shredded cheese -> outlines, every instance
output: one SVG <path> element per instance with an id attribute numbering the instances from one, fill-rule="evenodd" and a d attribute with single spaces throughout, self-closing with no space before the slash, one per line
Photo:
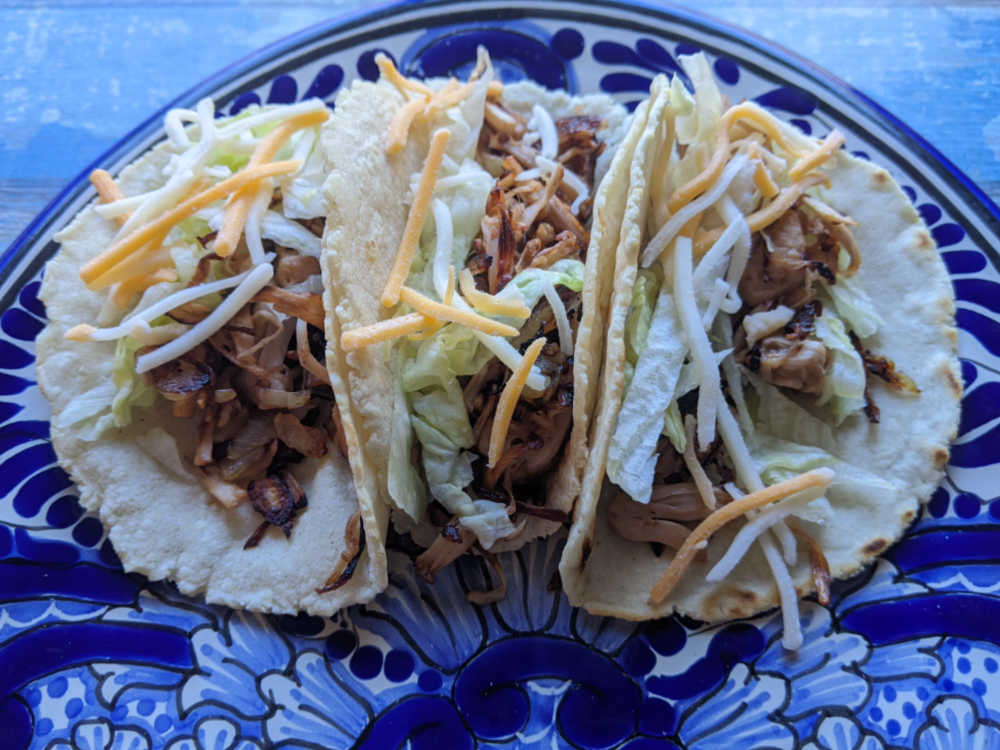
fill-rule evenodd
<path id="1" fill-rule="evenodd" d="M 795 494 L 814 487 L 825 487 L 832 481 L 834 474 L 829 468 L 818 468 L 771 486 L 758 490 L 721 507 L 716 510 L 705 519 L 688 535 L 664 574 L 653 587 L 650 597 L 651 604 L 658 604 L 663 601 L 675 587 L 697 552 L 697 544 L 708 539 L 719 529 L 728 522 L 744 515 L 750 511 L 778 501 Z"/>
<path id="2" fill-rule="evenodd" d="M 166 234 L 158 236 L 101 276 L 98 281 L 102 287 L 118 284 L 127 284 L 137 279 L 141 279 L 162 268 L 172 266 L 173 262 L 168 248 L 161 246 Z"/>
<path id="3" fill-rule="evenodd" d="M 692 415 L 688 414 L 684 420 L 685 438 L 685 447 L 683 453 L 683 460 L 694 481 L 700 497 L 705 505 L 710 510 L 715 510 L 717 504 L 711 481 L 704 469 L 698 460 L 695 449 L 695 421 Z"/>
<path id="4" fill-rule="evenodd" d="M 770 528 L 777 530 L 782 521 L 790 515 L 799 511 L 822 495 L 826 485 L 822 484 L 788 497 L 779 505 L 775 505 L 748 521 L 735 536 L 726 552 L 708 572 L 705 576 L 706 581 L 714 582 L 722 580 L 731 573 L 739 562 L 748 552 L 753 543 Z"/>
<path id="5" fill-rule="evenodd" d="M 447 206 L 442 200 L 435 198 L 432 204 L 432 210 L 435 222 L 436 245 L 432 268 L 432 280 L 436 291 L 443 300 L 447 287 L 448 272 L 453 272 L 452 260 L 454 239 L 453 224 L 451 214 Z"/>
<path id="6" fill-rule="evenodd" d="M 796 181 L 821 165 L 835 153 L 845 142 L 844 134 L 837 130 L 832 130 L 815 150 L 802 156 L 789 171 L 788 175 L 791 180 Z"/>
<path id="7" fill-rule="evenodd" d="M 455 289 L 455 276 L 454 267 L 449 266 L 448 271 L 448 280 L 442 298 L 444 306 L 452 306 Z M 410 340 L 419 341 L 427 339 L 443 327 L 446 322 L 442 320 L 436 320 L 423 331 L 409 336 Z"/>
<path id="8" fill-rule="evenodd" d="M 104 203 L 110 203 L 121 200 L 124 196 L 117 184 L 108 172 L 102 169 L 94 169 L 89 176 L 90 181 L 95 189 L 97 190 L 100 201 Z M 125 217 L 121 216 L 119 219 L 124 224 Z"/>
<path id="9" fill-rule="evenodd" d="M 418 114 L 422 113 L 430 100 L 425 97 L 408 101 L 396 112 L 390 124 L 385 151 L 387 155 L 394 155 L 400 152 L 405 147 L 408 137 L 409 130 L 414 119 Z"/>
<path id="10" fill-rule="evenodd" d="M 215 334 L 220 329 L 271 280 L 275 269 L 269 262 L 252 268 L 238 285 L 209 315 L 182 335 L 148 353 L 138 356 L 136 360 L 136 372 L 141 374 L 177 358 Z"/>
<path id="11" fill-rule="evenodd" d="M 502 456 L 507 435 L 515 407 L 520 398 L 530 371 L 546 342 L 545 337 L 539 337 L 530 344 L 521 361 L 511 374 L 498 400 L 491 429 L 488 453 L 488 467 L 493 468 Z"/>
<path id="12" fill-rule="evenodd" d="M 428 116 L 435 111 L 443 111 L 458 104 L 468 97 L 474 89 L 475 81 L 471 81 L 463 85 L 446 87 L 434 94 L 428 103 L 425 112 Z"/>
<path id="13" fill-rule="evenodd" d="M 450 137 L 449 131 L 443 128 L 435 131 L 419 182 L 418 188 L 411 207 L 393 266 L 381 297 L 382 306 L 391 307 L 399 302 L 401 289 L 407 277 L 418 247 L 420 234 L 433 196 L 433 191 L 446 146 Z"/>
<path id="14" fill-rule="evenodd" d="M 85 342 L 93 340 L 94 334 L 98 332 L 98 328 L 89 324 L 79 324 L 72 327 L 65 332 L 64 337 L 66 340 L 76 342 Z"/>
<path id="15" fill-rule="evenodd" d="M 687 183 L 676 189 L 668 201 L 669 209 L 673 214 L 703 191 L 718 178 L 724 168 L 729 151 L 730 136 L 729 127 L 737 120 L 749 122 L 756 126 L 782 147 L 788 153 L 797 153 L 797 149 L 792 145 L 783 131 L 781 123 L 768 112 L 753 102 L 744 102 L 728 109 L 719 121 L 716 148 L 708 164 L 702 172 Z"/>
<path id="16" fill-rule="evenodd" d="M 511 299 L 505 299 L 483 292 L 476 288 L 474 277 L 468 268 L 463 268 L 459 275 L 459 286 L 461 293 L 477 312 L 488 314 L 524 319 L 528 318 L 532 312 L 521 300 Z"/>
<path id="17" fill-rule="evenodd" d="M 528 125 L 539 133 L 541 140 L 540 154 L 547 159 L 555 159 L 558 152 L 558 132 L 555 124 L 549 112 L 539 104 L 534 104 L 532 108 L 532 117 Z"/>
<path id="18" fill-rule="evenodd" d="M 754 181 L 755 185 L 765 199 L 773 198 L 781 190 L 773 179 L 768 169 L 760 155 L 761 150 L 758 144 L 754 143 L 749 151 L 749 155 L 756 163 L 754 174 Z"/>
<path id="19" fill-rule="evenodd" d="M 234 195 L 225 209 L 223 223 L 219 230 L 213 245 L 213 251 L 221 258 L 227 257 L 234 252 L 256 197 L 260 191 L 243 189 Z M 249 160 L 247 168 L 252 168 L 272 160 L 284 143 L 298 130 L 320 124 L 328 119 L 329 113 L 325 110 L 312 110 L 291 117 L 265 136 L 257 145 Z"/>
<path id="20" fill-rule="evenodd" d="M 519 367 L 523 360 L 523 355 L 514 348 L 509 341 L 501 337 L 489 335 L 475 329 L 473 333 L 483 346 L 492 352 L 508 369 L 515 370 Z M 537 392 L 544 390 L 548 382 L 546 376 L 533 366 L 526 382 L 526 387 Z M 455 306 L 460 307 L 468 307 L 461 297 L 455 297 Z"/>
<path id="21" fill-rule="evenodd" d="M 709 303 L 702 318 L 703 327 L 706 331 L 710 329 L 719 311 L 722 307 L 724 301 L 730 293 L 730 288 L 727 282 L 720 278 L 714 279 L 712 290 L 709 299 Z"/>
<path id="22" fill-rule="evenodd" d="M 112 302 L 120 309 L 125 309 L 134 295 L 144 291 L 149 287 L 155 284 L 165 282 L 175 282 L 179 279 L 175 268 L 163 266 L 159 268 L 149 275 L 145 276 L 137 276 L 122 282 L 115 286 L 111 294 Z"/>
<path id="23" fill-rule="evenodd" d="M 129 336 L 143 346 L 158 346 L 168 341 L 175 339 L 189 330 L 191 326 L 175 322 L 153 327 L 143 320 L 137 320 L 129 332 Z"/>
<path id="24" fill-rule="evenodd" d="M 716 420 L 720 409 L 728 409 L 721 391 L 718 365 L 710 342 L 703 327 L 692 284 L 692 244 L 689 237 L 682 236 L 675 239 L 673 254 L 673 286 L 678 315 L 690 347 L 691 359 L 696 372 L 699 389 L 697 407 L 697 429 L 698 447 L 705 451 L 715 438 Z"/>
<path id="25" fill-rule="evenodd" d="M 129 335 L 132 327 L 139 320 L 149 322 L 169 312 L 175 308 L 201 298 L 240 285 L 252 271 L 247 271 L 237 275 L 196 286 L 182 289 L 147 307 L 134 313 L 114 327 L 99 329 L 92 326 L 77 326 L 67 332 L 66 337 L 71 340 L 86 340 L 109 341 Z M 69 336 L 72 331 L 76 337 L 84 331 L 89 331 L 88 338 L 82 339 Z"/>
<path id="26" fill-rule="evenodd" d="M 667 220 L 648 243 L 641 256 L 641 264 L 644 268 L 649 266 L 692 219 L 702 213 L 721 198 L 733 180 L 748 164 L 747 156 L 741 154 L 733 158 L 725 168 L 716 182 L 699 197 L 683 206 Z"/>
<path id="27" fill-rule="evenodd" d="M 773 575 L 778 592 L 783 624 L 782 637 L 782 644 L 785 649 L 794 651 L 801 647 L 803 640 L 800 622 L 797 593 L 787 567 L 778 552 L 772 540 L 768 536 L 763 536 L 758 540 Z"/>
<path id="28" fill-rule="evenodd" d="M 809 189 L 828 180 L 825 176 L 813 174 L 808 176 L 784 189 L 780 194 L 765 207 L 749 215 L 746 220 L 751 232 L 758 232 L 776 221 L 789 210 L 794 203 Z"/>
<path id="29" fill-rule="evenodd" d="M 418 312 L 433 320 L 441 320 L 459 324 L 492 335 L 511 337 L 518 335 L 518 330 L 513 327 L 490 319 L 477 314 L 435 301 L 408 287 L 403 287 L 400 291 L 400 300 L 413 308 Z"/>
<path id="30" fill-rule="evenodd" d="M 551 280 L 546 278 L 543 282 L 542 287 L 543 294 L 552 310 L 557 327 L 561 351 L 567 356 L 572 356 L 574 351 L 571 325 L 563 302 Z"/>
<path id="31" fill-rule="evenodd" d="M 737 224 L 739 228 L 739 233 L 733 245 L 732 254 L 729 267 L 727 271 L 726 280 L 734 294 L 738 303 L 739 301 L 738 294 L 735 294 L 749 259 L 752 243 L 751 231 L 742 212 L 729 196 L 723 196 L 719 204 L 724 220 L 729 224 Z"/>
<path id="32" fill-rule="evenodd" d="M 375 62 L 380 72 L 381 76 L 397 88 L 401 94 L 406 95 L 410 92 L 425 96 L 429 96 L 433 93 L 427 86 L 420 82 L 406 77 L 400 73 L 391 59 L 383 53 L 380 53 L 375 56 Z"/>
<path id="33" fill-rule="evenodd" d="M 164 129 L 168 137 L 174 146 L 179 149 L 186 149 L 190 147 L 191 143 L 184 127 L 184 122 L 192 122 L 197 121 L 197 114 L 194 110 L 186 109 L 176 108 L 168 111 L 164 119 Z"/>
<path id="34" fill-rule="evenodd" d="M 101 276 L 155 237 L 162 235 L 178 223 L 208 205 L 247 185 L 257 183 L 266 178 L 291 173 L 299 169 L 302 162 L 285 161 L 266 164 L 242 170 L 235 175 L 189 198 L 157 219 L 136 230 L 84 265 L 80 271 L 80 277 L 92 289 L 100 289 L 110 284 L 100 281 Z"/>
<path id="35" fill-rule="evenodd" d="M 419 313 L 410 313 L 343 332 L 341 336 L 341 347 L 346 351 L 353 351 L 397 338 L 405 335 L 417 333 L 435 322 Z"/>
<path id="36" fill-rule="evenodd" d="M 263 262 L 266 252 L 264 248 L 261 236 L 261 221 L 270 204 L 274 188 L 272 180 L 263 180 L 255 196 L 251 193 L 251 207 L 245 219 L 244 233 L 247 247 L 252 264 L 257 265 Z"/>

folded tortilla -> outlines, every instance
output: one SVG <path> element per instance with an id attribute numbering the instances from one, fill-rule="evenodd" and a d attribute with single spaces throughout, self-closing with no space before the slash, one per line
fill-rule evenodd
<path id="1" fill-rule="evenodd" d="M 387 157 L 386 140 L 391 122 L 406 100 L 395 87 L 383 80 L 377 83 L 359 81 L 341 93 L 323 142 L 331 167 L 325 190 L 330 208 L 324 238 L 324 271 L 332 312 L 330 342 L 337 340 L 336 333 L 373 325 L 394 315 L 380 303 L 406 225 L 413 188 L 430 147 L 431 130 L 425 121 L 414 121 L 401 152 Z M 576 499 L 588 450 L 589 419 L 596 399 L 605 318 L 608 308 L 615 251 L 625 205 L 625 186 L 636 138 L 633 134 L 621 142 L 626 130 L 626 112 L 607 96 L 576 96 L 545 90 L 527 81 L 504 86 L 503 103 L 527 120 L 539 103 L 554 119 L 579 115 L 600 117 L 605 125 L 599 136 L 607 144 L 597 163 L 593 214 L 582 287 L 582 309 L 573 355 L 574 370 L 573 425 L 557 471 L 546 478 L 545 508 L 569 514 Z M 356 452 L 362 470 L 357 482 L 359 494 L 375 506 L 413 513 L 413 507 L 424 508 L 406 498 L 423 497 L 428 491 L 421 472 L 417 488 L 407 483 L 392 465 L 394 444 L 406 457 L 416 441 L 405 407 L 400 410 L 401 389 L 389 345 L 378 345 L 334 355 L 329 366 L 346 385 L 350 399 L 349 418 L 358 440 Z M 517 538 L 495 542 L 492 551 L 512 549 L 559 529 L 560 522 L 532 516 Z M 404 528 L 412 528 L 413 518 L 406 522 L 396 513 Z"/>
<path id="2" fill-rule="evenodd" d="M 331 443 L 324 457 L 304 459 L 290 469 L 307 495 L 308 506 L 297 514 L 290 538 L 270 526 L 256 548 L 243 547 L 262 519 L 246 502 L 231 511 L 212 499 L 193 473 L 192 454 L 197 441 L 197 420 L 173 418 L 169 403 L 159 397 L 151 409 L 134 409 L 132 422 L 123 429 L 110 428 L 96 440 L 84 438 L 82 423 L 66 424 L 65 412 L 74 400 L 111 380 L 116 342 L 72 342 L 64 339 L 65 332 L 77 323 L 98 319 L 106 294 L 90 291 L 79 277 L 80 266 L 112 245 L 118 226 L 98 215 L 91 203 L 56 237 L 62 246 L 46 268 L 40 295 L 47 308 L 48 324 L 37 340 L 38 383 L 52 408 L 51 436 L 59 461 L 78 486 L 81 504 L 100 518 L 125 569 L 143 574 L 153 580 L 172 580 L 185 595 L 204 595 L 207 602 L 268 612 L 329 615 L 350 604 L 369 601 L 386 586 L 387 576 L 382 532 L 386 524 L 371 504 L 359 503 L 348 463 Z M 117 182 L 126 197 L 150 191 L 165 183 L 163 170 L 175 149 L 166 141 L 123 170 Z M 353 575 L 345 585 L 327 593 L 317 593 L 340 562 L 349 518 L 360 508 L 366 542 Z"/>
<path id="3" fill-rule="evenodd" d="M 903 395 L 872 380 L 872 393 L 881 413 L 881 422 L 874 425 L 859 413 L 838 424 L 824 407 L 815 408 L 797 395 L 796 419 L 779 420 L 758 413 L 755 430 L 768 429 L 771 437 L 801 446 L 816 446 L 831 456 L 834 471 L 843 468 L 825 492 L 831 511 L 804 523 L 826 557 L 833 579 L 851 575 L 882 552 L 905 531 L 940 480 L 957 427 L 962 386 L 958 368 L 953 294 L 944 264 L 923 221 L 903 192 L 884 169 L 839 150 L 824 168 L 831 184 L 821 192 L 829 205 L 858 223 L 852 228 L 863 260 L 854 281 L 869 298 L 884 324 L 864 344 L 891 360 L 919 386 L 920 396 Z M 575 519 L 559 566 L 568 599 L 594 613 L 639 621 L 676 612 L 712 622 L 747 617 L 779 604 L 779 590 L 759 544 L 754 544 L 733 571 L 720 581 L 710 583 L 705 576 L 730 546 L 743 521 L 729 522 L 710 538 L 703 559 L 696 558 L 665 601 L 651 603 L 651 590 L 666 570 L 676 551 L 622 538 L 609 524 L 608 507 L 618 488 L 608 478 L 609 452 L 626 393 L 627 345 L 624 325 L 632 307 L 640 254 L 662 221 L 650 220 L 654 192 L 661 189 L 650 177 L 673 144 L 677 102 L 658 106 L 667 84 L 655 82 L 650 97 L 655 113 L 645 125 L 637 118 L 632 127 L 642 132 L 628 189 L 640 206 L 624 222 L 618 248 L 602 383 L 589 458 Z M 806 549 L 800 543 L 796 563 L 789 566 L 796 594 L 801 597 L 815 590 Z M 753 401 L 756 383 L 776 400 L 786 396 L 744 372 L 743 387 Z M 801 144 L 815 149 L 819 141 L 802 137 Z"/>

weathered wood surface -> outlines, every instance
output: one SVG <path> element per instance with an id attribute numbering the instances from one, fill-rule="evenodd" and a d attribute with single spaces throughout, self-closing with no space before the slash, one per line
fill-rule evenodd
<path id="1" fill-rule="evenodd" d="M 134 0 L 37 2 L 8 2 L 0 3 L 0 249 L 7 247 L 33 218 L 84 167 L 163 104 L 227 64 L 264 45 L 337 14 L 367 6 L 357 0 L 289 0 L 280 3 L 247 0 L 210 3 L 170 0 L 148 5 Z M 815 0 L 704 0 L 678 3 L 741 26 L 799 53 L 871 96 L 931 142 L 981 186 L 996 201 L 1000 201 L 1000 4 L 993 2 L 874 1 L 841 3 Z"/>

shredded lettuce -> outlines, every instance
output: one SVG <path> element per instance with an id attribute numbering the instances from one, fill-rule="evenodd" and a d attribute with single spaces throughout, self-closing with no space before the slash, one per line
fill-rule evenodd
<path id="1" fill-rule="evenodd" d="M 414 443 L 414 431 L 411 426 L 409 404 L 402 387 L 402 379 L 400 375 L 402 352 L 400 348 L 396 348 L 393 353 L 392 372 L 395 386 L 388 461 L 388 491 L 393 503 L 415 522 L 422 518 L 427 504 L 427 496 L 425 485 L 412 460 Z"/>
<path id="2" fill-rule="evenodd" d="M 480 543 L 486 546 L 514 531 L 505 512 L 489 506 L 504 506 L 486 501 L 473 501 L 463 490 L 472 480 L 470 449 L 474 442 L 458 377 L 472 375 L 480 371 L 493 356 L 469 328 L 448 324 L 423 342 L 402 342 L 398 350 L 398 380 L 404 402 L 408 402 L 410 423 L 421 446 L 422 463 L 430 494 L 452 512 L 461 517 L 463 525 L 476 531 Z M 414 491 L 412 485 L 418 481 L 413 472 L 409 445 L 403 437 L 405 425 L 398 402 L 394 414 L 393 439 L 390 448 L 390 495 L 415 519 L 421 514 L 424 502 Z M 583 282 L 583 263 L 568 259 L 558 262 L 548 269 L 527 269 L 516 276 L 509 285 L 522 294 L 530 307 L 538 302 L 545 280 L 580 290 Z"/>
<path id="3" fill-rule="evenodd" d="M 610 479 L 638 502 L 649 503 L 656 460 L 656 446 L 660 435 L 667 427 L 667 411 L 675 401 L 675 391 L 687 349 L 673 297 L 668 287 L 664 285 L 659 292 L 643 350 L 639 357 L 631 384 L 625 394 L 609 448 L 607 474 Z M 679 422 L 679 413 L 674 413 L 674 417 Z"/>
<path id="4" fill-rule="evenodd" d="M 824 382 L 824 389 L 818 404 L 829 404 L 838 425 L 848 416 L 864 407 L 864 390 L 866 382 L 866 372 L 860 356 L 848 337 L 843 324 L 837 317 L 828 311 L 815 319 L 816 334 L 828 349 L 828 364 Z"/>
<path id="5" fill-rule="evenodd" d="M 807 521 L 821 524 L 832 516 L 831 502 L 839 508 L 845 508 L 864 503 L 870 503 L 873 497 L 886 504 L 894 502 L 899 490 L 894 484 L 853 464 L 841 460 L 833 453 L 814 446 L 780 439 L 765 433 L 758 433 L 750 449 L 760 469 L 762 478 L 766 484 L 771 485 L 818 467 L 829 467 L 835 471 L 834 481 L 826 488 L 825 497 L 814 501 L 795 514 Z"/>
<path id="6" fill-rule="evenodd" d="M 626 363 L 626 390 L 631 380 L 632 371 L 645 347 L 653 312 L 661 282 L 652 270 L 640 270 L 637 275 L 632 294 L 631 304 L 625 327 Z"/>
<path id="7" fill-rule="evenodd" d="M 143 346 L 131 337 L 124 337 L 118 340 L 112 370 L 112 379 L 117 391 L 112 404 L 112 413 L 116 426 L 123 427 L 131 422 L 133 407 L 149 408 L 155 402 L 156 392 L 143 376 L 136 374 L 135 369 L 136 352 Z"/>
<path id="8" fill-rule="evenodd" d="M 142 345 L 130 337 L 124 337 L 118 340 L 111 373 L 111 379 L 72 400 L 54 421 L 55 426 L 62 428 L 85 423 L 78 433 L 79 437 L 88 442 L 97 440 L 109 429 L 125 427 L 132 422 L 132 407 L 149 408 L 156 400 L 156 391 L 146 381 L 144 377 L 135 373 L 135 357 L 137 351 Z"/>
<path id="9" fill-rule="evenodd" d="M 555 286 L 561 285 L 578 292 L 583 289 L 584 265 L 581 261 L 574 259 L 562 259 L 546 269 L 536 268 L 527 268 L 516 275 L 511 282 L 521 293 L 527 306 L 532 309 L 543 296 L 546 280 L 550 282 Z"/>
<path id="10" fill-rule="evenodd" d="M 422 448 L 423 467 L 431 495 L 451 513 L 460 517 L 462 525 L 474 531 L 481 545 L 488 549 L 499 539 L 514 533 L 515 529 L 508 516 L 504 504 L 483 500 L 472 500 L 463 489 L 475 479 L 472 464 L 475 455 L 465 450 L 473 445 L 473 436 L 457 380 L 452 380 L 453 386 L 447 389 L 434 389 L 430 392 L 411 396 L 411 423 Z"/>
<path id="11" fill-rule="evenodd" d="M 816 417 L 781 392 L 779 388 L 765 381 L 755 374 L 744 370 L 743 374 L 753 388 L 748 406 L 753 419 L 754 431 L 747 435 L 749 441 L 758 432 L 781 436 L 792 443 L 817 446 L 828 452 L 835 452 L 837 443 L 831 427 L 824 421 Z"/>
<path id="12" fill-rule="evenodd" d="M 302 167 L 298 172 L 283 178 L 279 181 L 282 199 L 282 213 L 289 219 L 307 219 L 327 216 L 327 205 L 322 188 L 328 170 L 322 151 L 317 145 L 319 141 L 318 135 Z"/>
<path id="13" fill-rule="evenodd" d="M 272 240 L 278 245 L 296 250 L 305 255 L 320 257 L 321 245 L 320 238 L 297 222 L 278 212 L 269 210 L 265 212 L 261 220 L 261 238 Z"/>
<path id="14" fill-rule="evenodd" d="M 834 308 L 849 330 L 853 330 L 862 339 L 872 336 L 883 325 L 883 321 L 866 293 L 854 279 L 846 276 L 839 276 L 836 284 L 823 284 L 823 288 L 829 296 Z"/>
<path id="15" fill-rule="evenodd" d="M 679 402 L 676 399 L 671 402 L 664 415 L 664 422 L 662 432 L 663 435 L 669 438 L 673 446 L 681 454 L 686 448 L 686 435 L 679 406 Z"/>
<path id="16" fill-rule="evenodd" d="M 457 325 L 445 325 L 441 330 L 419 344 L 415 351 L 412 343 L 405 344 L 406 357 L 402 369 L 402 386 L 405 392 L 410 393 L 432 387 L 446 388 L 458 376 L 473 375 L 481 369 L 493 355 L 490 351 L 481 345 L 471 329 Z"/>

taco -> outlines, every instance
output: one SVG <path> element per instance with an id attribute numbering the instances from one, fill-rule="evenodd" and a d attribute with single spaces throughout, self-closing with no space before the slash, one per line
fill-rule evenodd
<path id="1" fill-rule="evenodd" d="M 568 520 L 582 472 L 589 415 L 596 397 L 600 344 L 625 196 L 623 189 L 637 136 L 616 148 L 626 129 L 627 112 L 606 96 L 572 96 L 523 82 L 504 85 L 494 79 L 489 57 L 482 51 L 467 83 L 405 79 L 387 58 L 379 57 L 380 81 L 356 83 L 339 97 L 325 143 L 332 168 L 325 188 L 330 207 L 323 255 L 343 351 L 339 376 L 348 382 L 352 414 L 356 417 L 365 477 L 358 487 L 372 502 L 394 510 L 395 525 L 425 549 L 415 564 L 427 578 L 470 549 L 497 552 L 554 532 Z"/>
<path id="2" fill-rule="evenodd" d="M 46 268 L 41 292 L 49 322 L 37 341 L 39 386 L 52 406 L 51 439 L 60 462 L 77 484 L 83 506 L 98 514 L 125 569 L 173 581 L 184 594 L 203 594 L 208 602 L 271 612 L 329 614 L 348 604 L 369 600 L 387 584 L 381 532 L 385 521 L 356 497 L 346 455 L 352 437 L 339 424 L 339 382 L 327 371 L 320 251 L 325 208 L 320 189 L 327 172 L 317 139 L 330 114 L 318 99 L 284 107 L 251 108 L 234 117 L 216 119 L 212 100 L 205 99 L 193 110 L 171 110 L 165 117 L 166 140 L 123 170 L 116 180 L 99 169 L 91 177 L 101 199 L 88 206 L 56 237 L 61 246 Z"/>
<path id="3" fill-rule="evenodd" d="M 719 92 L 703 56 L 680 58 L 694 94 L 678 78 L 655 81 L 650 97 L 667 99 L 660 120 L 642 125 L 658 144 L 646 154 L 648 180 L 629 185 L 643 196 L 631 239 L 618 247 L 602 384 L 591 451 L 577 512 L 559 568 L 570 601 L 598 614 L 645 620 L 677 612 L 711 622 L 746 617 L 781 603 L 787 647 L 799 645 L 797 599 L 815 590 L 825 604 L 831 579 L 851 575 L 900 536 L 940 479 L 957 426 L 961 388 L 957 367 L 953 296 L 946 271 L 922 219 L 885 170 L 843 152 L 844 135 L 834 130 L 821 140 L 804 135 L 751 102 L 729 106 Z"/>

